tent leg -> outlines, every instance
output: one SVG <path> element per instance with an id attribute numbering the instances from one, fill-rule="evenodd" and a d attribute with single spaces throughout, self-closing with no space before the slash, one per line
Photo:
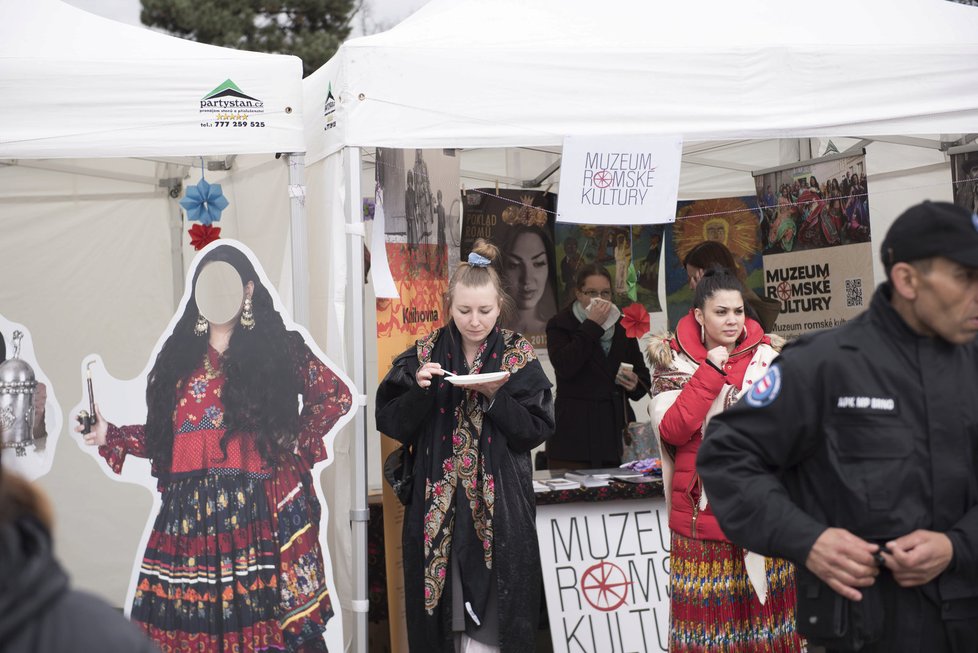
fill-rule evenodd
<path id="1" fill-rule="evenodd" d="M 361 199 L 361 157 L 359 147 L 350 147 L 343 150 L 347 191 L 347 243 L 348 247 L 347 308 L 353 335 L 348 341 L 352 346 L 352 356 L 349 362 L 354 386 L 362 393 L 365 388 L 364 306 L 364 235 Z M 368 642 L 367 622 L 369 606 L 367 568 L 367 528 L 368 524 L 366 450 L 367 446 L 367 422 L 365 412 L 366 401 L 362 401 L 355 416 L 354 499 L 350 517 L 353 534 L 354 593 L 352 604 L 355 615 L 355 630 L 352 649 L 359 653 L 366 653 Z"/>
<path id="2" fill-rule="evenodd" d="M 305 198 L 306 194 L 304 153 L 287 153 L 285 156 L 287 161 L 289 180 L 292 274 L 293 298 L 292 316 L 295 322 L 308 328 L 310 324 L 309 270 L 307 260 L 308 225 L 306 215 Z"/>

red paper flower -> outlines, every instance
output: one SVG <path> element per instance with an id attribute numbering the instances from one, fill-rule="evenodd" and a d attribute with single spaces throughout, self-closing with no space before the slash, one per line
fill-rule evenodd
<path id="1" fill-rule="evenodd" d="M 623 309 L 622 314 L 621 323 L 628 337 L 640 338 L 646 334 L 650 329 L 650 318 L 647 310 L 644 305 L 636 302 Z"/>
<path id="2" fill-rule="evenodd" d="M 191 238 L 191 245 L 198 251 L 204 248 L 206 245 L 220 237 L 221 228 L 203 224 L 195 223 L 188 231 Z"/>

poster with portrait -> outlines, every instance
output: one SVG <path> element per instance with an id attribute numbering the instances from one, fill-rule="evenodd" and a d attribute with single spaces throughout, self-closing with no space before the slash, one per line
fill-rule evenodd
<path id="1" fill-rule="evenodd" d="M 763 276 L 759 222 L 760 216 L 756 198 L 748 196 L 679 202 L 676 222 L 666 229 L 665 248 L 665 275 L 667 310 L 669 329 L 674 330 L 679 320 L 688 313 L 692 305 L 693 295 L 686 270 L 682 263 L 691 249 L 703 241 L 709 240 L 721 242 L 731 253 L 738 268 L 735 272 L 743 279 L 746 286 L 759 293 L 763 290 Z"/>
<path id="2" fill-rule="evenodd" d="M 131 380 L 116 379 L 95 353 L 85 358 L 80 367 L 83 400 L 71 413 L 88 410 L 92 391 L 100 419 L 89 428 L 71 431 L 77 443 L 111 479 L 143 485 L 153 494 L 153 504 L 134 560 L 124 612 L 155 640 L 174 648 L 235 649 L 258 634 L 270 646 L 293 649 L 318 641 L 335 650 L 342 649 L 343 633 L 327 541 L 328 503 L 319 481 L 323 469 L 333 459 L 335 434 L 354 416 L 354 386 L 325 355 L 305 329 L 292 321 L 255 255 L 241 243 L 223 238 L 208 245 L 193 259 L 177 311 L 158 340 L 141 375 Z"/>
<path id="3" fill-rule="evenodd" d="M 951 164 L 953 188 L 953 202 L 958 205 L 973 213 L 978 213 L 978 150 L 951 155 Z"/>
<path id="4" fill-rule="evenodd" d="M 501 260 L 497 270 L 501 273 L 505 289 L 515 303 L 514 315 L 503 321 L 503 326 L 523 334 L 533 345 L 538 354 L 546 354 L 546 324 L 557 311 L 558 307 L 554 234 L 556 195 L 547 192 L 506 189 L 475 189 L 466 191 L 462 225 L 461 252 L 464 257 L 471 251 L 472 243 L 478 238 L 489 240 L 501 250 Z"/>
<path id="5" fill-rule="evenodd" d="M 775 332 L 790 339 L 805 333 L 842 324 L 866 309 L 874 285 L 868 189 L 864 154 L 851 155 L 839 154 L 754 174 L 758 202 L 762 210 L 761 231 L 763 242 L 764 294 L 782 302 Z"/>
<path id="6" fill-rule="evenodd" d="M 447 249 L 447 261 L 459 261 L 461 201 L 459 197 L 459 160 L 455 149 L 406 149 L 378 148 L 376 152 L 376 182 L 383 202 L 384 230 L 388 242 L 405 242 L 420 266 L 426 267 L 431 263 L 435 249 Z"/>
<path id="7" fill-rule="evenodd" d="M 24 325 L 13 322 L 0 315 L 0 440 L 3 450 L 0 458 L 4 467 L 33 482 L 50 471 L 62 426 L 62 414 L 52 384 L 38 362 L 31 333 Z"/>
<path id="8" fill-rule="evenodd" d="M 658 291 L 660 258 L 665 225 L 585 225 L 569 223 L 557 223 L 555 227 L 558 268 L 557 286 L 560 307 L 564 307 L 575 299 L 576 277 L 578 270 L 587 264 L 596 263 L 605 267 L 611 276 L 615 303 L 622 308 L 634 302 L 642 304 L 650 314 L 662 311 Z"/>

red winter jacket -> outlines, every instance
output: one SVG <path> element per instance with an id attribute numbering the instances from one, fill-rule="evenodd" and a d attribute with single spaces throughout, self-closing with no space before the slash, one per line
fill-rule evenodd
<path id="1" fill-rule="evenodd" d="M 678 323 L 676 334 L 669 343 L 675 357 L 684 357 L 698 367 L 685 383 L 675 402 L 665 413 L 659 425 L 659 434 L 663 441 L 676 447 L 669 522 L 670 529 L 687 537 L 728 541 L 719 526 L 709 504 L 701 511 L 698 506 L 701 493 L 701 484 L 695 468 L 696 457 L 702 438 L 703 421 L 712 404 L 727 383 L 740 390 L 748 369 L 751 365 L 767 366 L 767 362 L 754 359 L 760 345 L 770 346 L 770 341 L 756 321 L 747 318 L 745 324 L 746 335 L 736 346 L 724 367 L 726 376 L 720 374 L 711 364 L 704 364 L 707 351 L 700 339 L 700 327 L 691 312 Z M 665 370 L 657 368 L 654 375 L 674 373 L 674 369 Z"/>

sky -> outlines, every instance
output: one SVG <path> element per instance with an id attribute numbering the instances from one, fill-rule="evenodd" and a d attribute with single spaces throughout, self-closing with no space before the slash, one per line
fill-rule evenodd
<path id="1" fill-rule="evenodd" d="M 428 0 L 364 0 L 365 12 L 353 20 L 353 36 L 364 34 L 364 27 L 368 32 L 382 31 L 393 26 L 428 2 Z M 140 0 L 65 0 L 66 3 L 95 14 L 121 22 L 136 25 L 141 25 L 139 18 L 141 5 Z"/>

